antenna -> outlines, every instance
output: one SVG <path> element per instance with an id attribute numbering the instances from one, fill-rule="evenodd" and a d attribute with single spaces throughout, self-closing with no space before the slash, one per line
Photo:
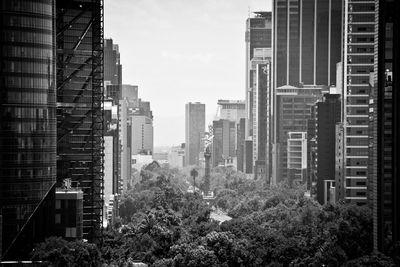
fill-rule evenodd
<path id="1" fill-rule="evenodd" d="M 248 6 L 248 17 L 250 17 L 251 12 L 251 8 L 249 4 Z"/>

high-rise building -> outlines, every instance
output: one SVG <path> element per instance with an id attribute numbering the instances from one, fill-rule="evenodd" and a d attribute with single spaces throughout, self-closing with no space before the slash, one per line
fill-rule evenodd
<path id="1" fill-rule="evenodd" d="M 272 12 L 254 12 L 255 16 L 247 19 L 246 24 L 246 101 L 246 127 L 245 146 L 249 145 L 252 147 L 245 147 L 244 151 L 252 151 L 252 155 L 250 159 L 249 156 L 243 158 L 246 160 L 244 162 L 246 173 L 250 175 L 253 174 L 254 164 L 258 158 L 258 142 L 254 138 L 254 127 L 258 126 L 256 114 L 260 107 L 254 107 L 255 102 L 261 106 L 264 104 L 259 102 L 260 98 L 254 99 L 257 90 L 264 90 L 264 88 L 255 88 L 259 84 L 256 80 L 258 76 L 257 69 L 257 64 L 265 64 L 271 59 L 271 49 L 272 43 L 271 39 L 272 35 Z M 261 160 L 259 165 L 261 166 L 265 165 L 265 161 Z"/>
<path id="2" fill-rule="evenodd" d="M 237 170 L 243 172 L 244 172 L 244 168 L 245 150 L 244 152 L 245 146 L 245 134 L 246 122 L 245 118 L 241 118 L 238 124 L 237 125 L 236 136 L 236 140 L 237 144 L 236 145 L 237 165 Z"/>
<path id="3" fill-rule="evenodd" d="M 113 170 L 114 168 L 114 164 L 113 160 L 114 160 L 113 154 L 114 150 L 113 145 L 114 147 L 113 136 L 111 135 L 106 135 L 108 136 L 104 136 L 104 197 L 103 195 L 104 202 L 104 206 L 108 206 L 110 199 L 112 199 L 111 195 L 113 195 L 114 187 L 114 174 Z"/>
<path id="4" fill-rule="evenodd" d="M 217 121 L 213 121 L 213 135 L 214 135 L 212 147 L 212 166 L 216 167 L 220 165 L 225 166 L 226 162 L 236 157 L 236 146 L 235 142 L 236 140 L 235 136 L 236 132 L 236 122 L 232 121 L 221 119 Z"/>
<path id="5" fill-rule="evenodd" d="M 287 85 L 276 89 L 276 121 L 275 134 L 276 138 L 274 158 L 275 170 L 276 174 L 272 175 L 273 179 L 272 184 L 285 180 L 291 181 L 288 173 L 287 148 L 288 132 L 307 132 L 308 121 L 312 116 L 311 110 L 317 101 L 321 99 L 323 94 L 328 92 L 328 87 L 324 86 L 319 86 L 305 85 L 301 87 L 295 87 Z"/>
<path id="6" fill-rule="evenodd" d="M 374 56 L 374 38 L 375 30 L 374 26 L 375 14 L 375 4 L 374 0 L 369 0 L 365 1 L 345 1 L 344 14 L 343 63 L 343 84 L 342 119 L 344 130 L 344 151 L 342 165 L 343 184 L 339 185 L 343 190 L 342 199 L 359 205 L 367 203 L 367 191 L 368 163 L 369 107 L 370 77 L 370 72 L 373 72 Z"/>
<path id="7" fill-rule="evenodd" d="M 323 100 L 323 101 L 317 103 L 317 125 L 316 129 L 317 141 L 317 158 L 316 156 L 317 164 L 317 199 L 319 203 L 324 204 L 324 195 L 328 193 L 324 191 L 325 187 L 324 186 L 326 180 L 335 180 L 335 153 L 332 152 L 335 151 L 336 133 L 336 124 L 340 122 L 341 114 L 340 94 L 325 94 Z"/>
<path id="8" fill-rule="evenodd" d="M 338 0 L 273 0 L 273 30 L 274 84 L 274 88 L 286 85 L 296 86 L 301 83 L 306 84 L 312 84 L 331 85 L 336 83 L 336 64 L 341 61 L 342 19 L 342 1 Z"/>
<path id="9" fill-rule="evenodd" d="M 267 57 L 258 58 L 254 57 L 251 64 L 256 64 L 255 69 L 253 92 L 253 137 L 252 135 L 253 145 L 254 179 L 261 179 L 270 185 L 270 179 L 272 168 L 272 144 L 271 140 L 272 132 L 272 122 L 271 118 L 272 114 L 272 101 L 271 78 L 271 74 L 270 49 L 266 48 L 268 53 L 264 53 Z"/>
<path id="10" fill-rule="evenodd" d="M 106 84 L 107 80 L 110 84 L 114 85 L 118 85 L 122 84 L 122 66 L 120 63 L 120 57 L 119 48 L 118 44 L 114 44 L 112 39 L 105 39 L 104 42 L 104 80 Z"/>
<path id="11" fill-rule="evenodd" d="M 147 105 L 137 108 L 133 109 L 131 115 L 130 113 L 132 129 L 131 137 L 132 141 L 131 148 L 132 155 L 139 154 L 143 154 L 152 155 L 154 150 L 153 137 L 153 119 L 152 112 L 146 108 Z M 140 100 L 139 103 L 142 103 Z M 150 102 L 143 102 L 148 103 Z"/>
<path id="12" fill-rule="evenodd" d="M 56 0 L 57 72 L 57 178 L 58 184 L 68 178 L 78 183 L 83 192 L 83 238 L 93 242 L 100 241 L 102 229 L 103 195 L 103 157 L 104 131 L 103 102 L 104 98 L 103 75 L 103 0 L 74 0 L 68 1 Z"/>
<path id="13" fill-rule="evenodd" d="M 55 4 L 53 0 L 32 0 L 30 1 L 1 1 L 0 6 L 0 48 L 0 60 L 1 64 L 0 75 L 0 122 L 0 217 L 2 221 L 0 231 L 0 259 L 24 260 L 28 259 L 34 243 L 43 241 L 45 237 L 51 234 L 54 222 L 54 205 L 56 174 L 56 109 L 55 58 Z"/>
<path id="14" fill-rule="evenodd" d="M 245 105 L 246 107 L 245 101 L 239 100 L 218 100 L 217 106 L 218 104 L 217 118 L 220 119 L 232 121 L 239 123 L 240 119 L 246 117 L 246 110 Z"/>
<path id="15" fill-rule="evenodd" d="M 370 202 L 372 202 L 373 220 L 374 249 L 386 253 L 390 253 L 398 257 L 400 253 L 399 248 L 392 246 L 400 241 L 400 171 L 399 167 L 400 149 L 400 144 L 398 140 L 398 135 L 400 128 L 400 111 L 397 106 L 400 101 L 400 95 L 398 89 L 400 85 L 400 64 L 398 47 L 400 46 L 399 40 L 399 20 L 400 5 L 399 1 L 375 0 L 375 49 L 374 72 L 371 78 L 372 88 L 370 95 L 370 139 L 369 148 L 370 152 L 369 165 L 369 182 Z"/>
<path id="16" fill-rule="evenodd" d="M 205 132 L 205 105 L 198 102 L 192 103 L 190 102 L 185 105 L 185 166 L 194 165 L 198 165 L 200 160 L 199 156 L 204 150 L 204 144 L 203 140 Z"/>

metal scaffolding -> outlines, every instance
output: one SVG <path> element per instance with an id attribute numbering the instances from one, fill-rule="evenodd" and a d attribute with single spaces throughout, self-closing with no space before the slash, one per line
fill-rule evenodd
<path id="1" fill-rule="evenodd" d="M 83 216 L 83 237 L 91 242 L 97 242 L 101 241 L 103 208 L 103 159 L 104 141 L 103 124 L 104 118 L 103 103 L 104 99 L 103 86 L 103 0 L 56 0 L 56 7 L 57 21 L 56 25 L 57 45 L 57 180 L 59 184 L 64 179 L 69 178 L 79 186 L 84 191 Z"/>

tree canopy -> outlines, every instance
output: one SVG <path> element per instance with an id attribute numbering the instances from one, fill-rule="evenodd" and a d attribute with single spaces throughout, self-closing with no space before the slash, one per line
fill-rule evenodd
<path id="1" fill-rule="evenodd" d="M 187 189 L 191 182 L 190 170 L 183 172 L 163 167 L 151 171 L 142 171 L 140 181 L 121 198 L 120 205 L 121 225 L 105 231 L 102 244 L 98 247 L 80 242 L 71 243 L 58 239 L 51 239 L 37 246 L 33 254 L 33 259 L 45 259 L 60 267 L 66 262 L 88 261 L 101 262 L 106 266 L 125 266 L 134 260 L 143 262 L 153 266 L 316 266 L 395 266 L 392 259 L 372 252 L 372 222 L 370 210 L 366 207 L 361 207 L 344 204 L 322 206 L 312 199 L 305 197 L 305 188 L 290 188 L 286 183 L 271 187 L 263 185 L 260 181 L 249 180 L 242 174 L 229 169 L 217 168 L 212 171 L 211 188 L 217 196 L 212 207 L 204 201 L 199 193 L 187 193 Z M 233 218 L 220 224 L 212 219 L 210 215 L 214 208 L 224 212 Z M 81 246 L 79 256 L 75 255 L 71 247 Z M 50 243 L 56 241 L 60 243 L 55 250 L 50 250 Z M 200 172 L 198 179 L 200 183 L 202 177 Z"/>

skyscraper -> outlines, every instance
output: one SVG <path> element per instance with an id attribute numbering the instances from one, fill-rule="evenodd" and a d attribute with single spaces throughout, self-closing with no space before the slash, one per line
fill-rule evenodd
<path id="1" fill-rule="evenodd" d="M 273 112 L 273 129 L 272 140 L 273 144 L 272 177 L 278 177 L 278 181 L 285 176 L 285 171 L 278 161 L 286 150 L 281 150 L 281 136 L 279 136 L 278 121 L 279 114 L 283 114 L 279 109 L 277 92 L 278 88 L 287 85 L 298 87 L 306 84 L 313 85 L 330 86 L 337 83 L 336 74 L 336 64 L 341 61 L 342 49 L 342 0 L 273 0 L 273 61 L 272 90 L 274 91 L 272 100 Z M 283 171 L 283 176 L 279 173 Z"/>
<path id="2" fill-rule="evenodd" d="M 240 119 L 246 117 L 246 111 L 245 107 L 246 105 L 244 101 L 240 100 L 218 100 L 217 106 L 218 104 L 217 118 L 232 121 L 239 123 Z"/>
<path id="3" fill-rule="evenodd" d="M 246 133 L 246 140 L 245 145 L 252 146 L 244 150 L 253 152 L 244 158 L 244 162 L 246 173 L 250 174 L 258 172 L 254 169 L 255 163 L 259 169 L 265 170 L 265 163 L 264 154 L 266 149 L 264 143 L 264 139 L 260 139 L 261 135 L 268 137 L 264 132 L 267 131 L 264 119 L 262 116 L 266 115 L 268 102 L 267 91 L 270 87 L 269 85 L 270 77 L 264 79 L 264 75 L 259 75 L 260 64 L 269 64 L 271 59 L 272 33 L 272 12 L 254 12 L 255 16 L 247 19 L 246 28 L 246 110 L 247 114 Z M 254 178 L 258 178 L 256 174 Z"/>
<path id="4" fill-rule="evenodd" d="M 296 86 L 300 83 L 318 85 L 331 85 L 336 83 L 336 64 L 341 61 L 342 19 L 342 1 L 338 0 L 273 0 L 273 41 L 274 73 L 274 88 L 286 85 L 291 85 Z"/>
<path id="5" fill-rule="evenodd" d="M 126 191 L 128 187 L 128 184 L 131 178 L 132 160 L 132 121 L 133 109 L 138 108 L 139 103 L 138 94 L 138 87 L 131 85 L 124 85 L 119 86 L 115 89 L 121 89 L 119 92 L 116 90 L 115 94 L 113 93 L 118 100 L 118 145 L 119 149 L 118 154 L 118 166 L 119 171 L 118 175 L 119 177 L 118 179 L 122 185 L 121 188 L 122 191 Z M 112 85 L 107 87 L 107 89 L 114 88 L 114 85 Z"/>
<path id="6" fill-rule="evenodd" d="M 131 135 L 132 141 L 131 147 L 132 155 L 137 154 L 143 154 L 152 155 L 154 150 L 153 133 L 153 117 L 152 113 L 150 109 L 150 102 L 146 102 L 139 99 L 139 107 L 132 109 L 131 117 L 132 131 Z"/>
<path id="7" fill-rule="evenodd" d="M 400 64 L 398 47 L 400 46 L 399 39 L 399 19 L 400 5 L 399 1 L 375 0 L 375 49 L 374 72 L 372 76 L 372 89 L 370 93 L 370 139 L 369 148 L 370 154 L 369 163 L 368 184 L 372 206 L 374 227 L 373 231 L 374 237 L 374 249 L 386 253 L 391 253 L 399 257 L 400 252 L 398 247 L 393 250 L 393 245 L 400 241 L 400 171 L 399 167 L 400 149 L 398 138 L 400 127 L 400 111 L 397 106 L 400 101 L 400 95 L 398 91 L 400 87 Z"/>
<path id="8" fill-rule="evenodd" d="M 50 234 L 54 223 L 54 205 L 56 174 L 56 124 L 55 57 L 55 4 L 53 0 L 33 0 L 29 1 L 1 1 L 0 6 L 0 60 L 1 64 L 0 75 L 0 122 L 0 218 L 2 218 L 0 259 L 29 259 L 29 254 L 35 242 L 43 241 L 46 236 Z"/>
<path id="9" fill-rule="evenodd" d="M 317 199 L 320 204 L 325 204 L 324 195 L 328 193 L 324 191 L 325 180 L 335 181 L 335 153 L 332 152 L 335 151 L 336 134 L 336 124 L 340 121 L 341 113 L 340 94 L 325 94 L 323 100 L 323 101 L 317 103 L 317 129 L 316 133 L 318 137 L 317 142 Z"/>
<path id="10" fill-rule="evenodd" d="M 375 14 L 374 9 L 374 0 L 366 1 L 345 1 L 344 28 L 345 29 L 343 50 L 344 49 L 343 59 L 344 63 L 343 70 L 343 116 L 342 120 L 344 129 L 344 151 L 342 165 L 343 178 L 341 187 L 344 189 L 342 199 L 358 204 L 367 204 L 367 198 L 368 156 L 369 112 L 370 72 L 373 72 L 374 54 L 374 36 L 375 32 L 374 25 Z"/>
<path id="11" fill-rule="evenodd" d="M 185 105 L 185 166 L 194 165 L 198 165 L 200 158 L 200 153 L 204 152 L 204 144 L 203 140 L 205 132 L 205 105 L 198 102 L 194 103 L 190 102 Z"/>
<path id="12" fill-rule="evenodd" d="M 247 124 L 246 137 L 252 136 L 253 112 L 253 108 L 252 91 L 255 75 L 254 68 L 252 68 L 251 60 L 254 58 L 256 48 L 271 48 L 271 16 L 272 16 L 271 12 L 254 12 L 255 16 L 247 19 L 246 24 L 246 89 L 246 108 L 248 116 L 247 120 L 248 120 Z"/>
<path id="13" fill-rule="evenodd" d="M 120 63 L 120 57 L 119 48 L 118 44 L 114 44 L 112 39 L 105 39 L 104 42 L 104 78 L 105 84 L 108 80 L 111 84 L 115 85 L 119 85 L 122 84 L 122 66 Z"/>
<path id="14" fill-rule="evenodd" d="M 268 184 L 270 183 L 270 179 L 272 167 L 272 144 L 271 140 L 272 132 L 272 122 L 271 118 L 272 114 L 272 101 L 271 78 L 271 72 L 270 49 L 268 49 L 268 56 L 264 58 L 259 62 L 254 58 L 251 62 L 256 63 L 253 92 L 253 151 L 254 173 L 254 179 L 261 179 Z"/>
<path id="15" fill-rule="evenodd" d="M 103 145 L 104 141 L 103 134 L 103 102 L 104 98 L 103 83 L 103 0 L 74 0 L 68 1 L 56 0 L 57 28 L 57 128 L 57 181 L 60 182 L 69 177 L 73 182 L 78 183 L 83 192 L 83 237 L 89 241 L 98 242 L 101 237 L 101 228 L 103 205 Z"/>
<path id="16" fill-rule="evenodd" d="M 245 171 L 244 167 L 245 151 L 245 134 L 246 122 L 245 118 L 241 118 L 238 123 L 237 126 L 236 135 L 237 145 L 236 144 L 237 151 L 237 170 L 243 172 Z"/>
<path id="17" fill-rule="evenodd" d="M 212 147 L 212 166 L 216 167 L 222 164 L 224 167 L 226 162 L 233 159 L 236 155 L 236 149 L 235 151 L 236 144 L 235 144 L 236 122 L 232 121 L 221 119 L 217 121 L 213 121 L 213 135 L 214 135 Z"/>

